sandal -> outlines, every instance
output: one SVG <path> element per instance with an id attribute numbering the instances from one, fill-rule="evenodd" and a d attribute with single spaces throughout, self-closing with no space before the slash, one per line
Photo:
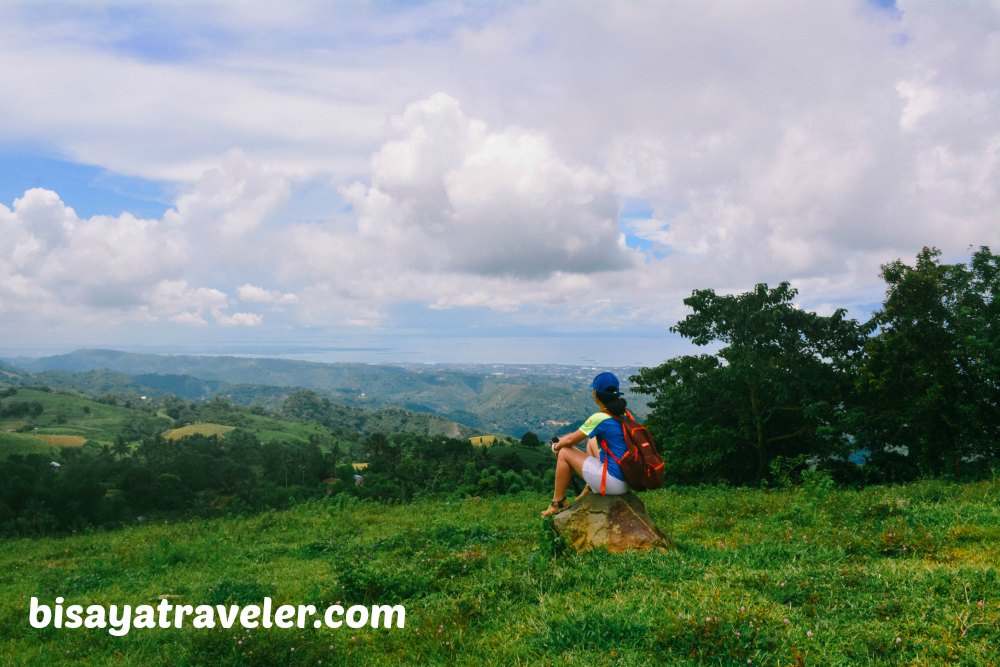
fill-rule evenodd
<path id="1" fill-rule="evenodd" d="M 568 507 L 565 497 L 557 501 L 551 501 L 547 510 L 541 512 L 541 516 L 545 518 L 562 511 Z"/>

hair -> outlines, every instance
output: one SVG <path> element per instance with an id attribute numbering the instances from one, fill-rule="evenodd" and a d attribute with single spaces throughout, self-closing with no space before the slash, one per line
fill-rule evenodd
<path id="1" fill-rule="evenodd" d="M 623 416 L 626 411 L 627 402 L 617 390 L 612 392 L 596 392 L 596 396 L 603 406 L 612 414 L 617 417 Z"/>

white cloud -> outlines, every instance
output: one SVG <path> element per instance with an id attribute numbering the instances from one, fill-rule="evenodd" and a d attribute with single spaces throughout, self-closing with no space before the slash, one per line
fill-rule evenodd
<path id="1" fill-rule="evenodd" d="M 273 290 L 267 290 L 261 287 L 245 284 L 238 287 L 237 292 L 240 300 L 253 303 L 278 304 L 293 304 L 298 302 L 298 297 L 292 293 L 283 293 Z"/>
<path id="2" fill-rule="evenodd" d="M 202 315 L 198 313 L 187 311 L 168 316 L 167 320 L 181 325 L 201 327 L 209 325 L 208 323 Z"/>
<path id="3" fill-rule="evenodd" d="M 217 322 L 221 325 L 227 327 L 256 327 L 261 325 L 263 319 L 259 314 L 244 312 L 238 312 L 231 315 L 227 315 L 219 311 L 215 311 L 213 314 Z"/>
<path id="4" fill-rule="evenodd" d="M 477 275 L 508 275 L 535 278 L 561 271 L 587 273 L 623 269 L 634 264 L 618 228 L 616 202 L 609 179 L 589 167 L 569 164 L 558 155 L 544 134 L 515 127 L 492 132 L 484 121 L 467 118 L 455 99 L 440 93 L 411 105 L 392 124 L 403 138 L 385 143 L 372 159 L 372 186 L 356 184 L 344 190 L 344 197 L 355 207 L 361 238 L 375 242 L 394 259 L 393 265 Z"/>
<path id="5" fill-rule="evenodd" d="M 34 284 L 36 295 L 44 294 L 44 301 L 105 308 L 128 308 L 139 304 L 143 291 L 165 277 L 177 274 L 186 261 L 185 241 L 169 225 L 136 218 L 127 213 L 115 218 L 104 216 L 82 219 L 53 192 L 36 187 L 14 201 L 13 210 L 0 205 L 0 228 L 6 241 L 0 243 L 0 278 L 3 282 L 25 280 Z M 0 307 L 18 307 L 16 303 L 4 302 Z M 22 303 L 21 307 L 30 309 L 31 303 Z"/>
<path id="6" fill-rule="evenodd" d="M 208 169 L 199 178 L 194 190 L 179 197 L 173 211 L 168 212 L 167 220 L 180 222 L 213 240 L 223 243 L 238 242 L 259 231 L 266 218 L 288 199 L 290 192 L 287 180 L 282 176 L 271 173 L 240 151 L 230 151 L 225 157 L 221 166 Z"/>
<path id="7" fill-rule="evenodd" d="M 594 329 L 665 327 L 684 313 L 681 299 L 697 287 L 740 291 L 759 281 L 792 280 L 802 291 L 803 304 L 860 306 L 879 299 L 878 265 L 937 244 L 949 259 L 963 259 L 969 246 L 1000 244 L 1000 13 L 996 4 L 898 0 L 896 13 L 862 3 L 804 3 L 786 0 L 714 5 L 688 0 L 669 3 L 642 0 L 626 3 L 431 4 L 408 7 L 294 4 L 257 14 L 228 3 L 209 3 L 195 13 L 156 3 L 132 22 L 114 23 L 109 13 L 81 11 L 43 20 L 10 10 L 0 20 L 0 83 L 19 100 L 0 109 L 0 141 L 50 146 L 54 152 L 127 174 L 180 179 L 183 192 L 161 221 L 127 215 L 82 218 L 53 191 L 31 190 L 0 212 L 0 313 L 11 322 L 31 311 L 48 318 L 156 322 L 265 329 L 262 315 L 242 311 L 264 306 L 269 324 L 392 328 L 396 308 L 491 310 L 513 325 L 546 321 Z M 174 52 L 155 54 L 142 36 L 156 25 L 169 26 Z M 625 198 L 641 202 L 649 215 L 619 223 Z M 206 42 L 201 29 L 225 25 L 229 38 Z M 312 200 L 316 183 L 330 184 Z"/>
<path id="8" fill-rule="evenodd" d="M 906 131 L 914 131 L 921 119 L 936 110 L 940 103 L 940 95 L 933 87 L 918 81 L 901 81 L 896 84 L 896 90 L 905 103 L 899 122 L 900 128 Z"/>

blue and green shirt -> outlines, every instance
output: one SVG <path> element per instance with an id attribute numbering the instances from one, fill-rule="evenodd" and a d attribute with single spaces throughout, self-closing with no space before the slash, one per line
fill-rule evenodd
<path id="1" fill-rule="evenodd" d="M 597 412 L 590 416 L 584 423 L 579 430 L 589 437 L 595 437 L 599 443 L 604 441 L 616 457 L 620 458 L 626 453 L 627 449 L 621 425 L 618 421 L 605 412 Z M 620 480 L 624 481 L 620 468 L 613 458 L 609 458 L 603 448 L 599 447 L 602 466 L 607 458 L 608 474 Z"/>

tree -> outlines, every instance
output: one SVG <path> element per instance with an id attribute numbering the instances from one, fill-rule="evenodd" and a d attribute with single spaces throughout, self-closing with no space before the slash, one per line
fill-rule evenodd
<path id="1" fill-rule="evenodd" d="M 112 449 L 115 454 L 119 458 L 124 458 L 132 453 L 128 442 L 122 434 L 116 435 Z"/>
<path id="2" fill-rule="evenodd" d="M 912 267 L 899 260 L 883 266 L 881 274 L 887 285 L 886 300 L 872 318 L 880 329 L 869 343 L 860 386 L 865 402 L 863 429 L 859 431 L 877 464 L 888 465 L 893 459 L 908 470 L 889 471 L 897 476 L 960 474 L 966 462 L 997 461 L 1000 431 L 1000 258 L 984 246 L 974 253 L 969 264 L 940 264 L 940 250 L 924 247 Z"/>
<path id="3" fill-rule="evenodd" d="M 823 463 L 850 454 L 850 439 L 844 431 L 855 369 L 870 327 L 846 318 L 843 308 L 828 317 L 799 309 L 792 302 L 798 292 L 785 282 L 772 289 L 761 283 L 752 291 L 737 295 L 718 295 L 712 290 L 697 290 L 683 302 L 694 311 L 671 329 L 700 346 L 721 345 L 716 353 L 675 358 L 656 368 L 643 368 L 633 379 L 637 391 L 653 395 L 652 411 L 647 421 L 664 452 L 675 477 L 681 481 L 727 481 L 733 483 L 759 483 L 768 476 L 772 462 L 779 457 Z"/>
<path id="4" fill-rule="evenodd" d="M 331 408 L 331 402 L 327 399 L 310 390 L 295 390 L 283 402 L 280 409 L 281 415 L 294 419 L 305 421 L 317 421 L 322 423 L 329 418 L 329 412 Z"/>
<path id="5" fill-rule="evenodd" d="M 535 448 L 545 445 L 534 432 L 529 431 L 524 433 L 520 439 L 521 446 Z"/>

